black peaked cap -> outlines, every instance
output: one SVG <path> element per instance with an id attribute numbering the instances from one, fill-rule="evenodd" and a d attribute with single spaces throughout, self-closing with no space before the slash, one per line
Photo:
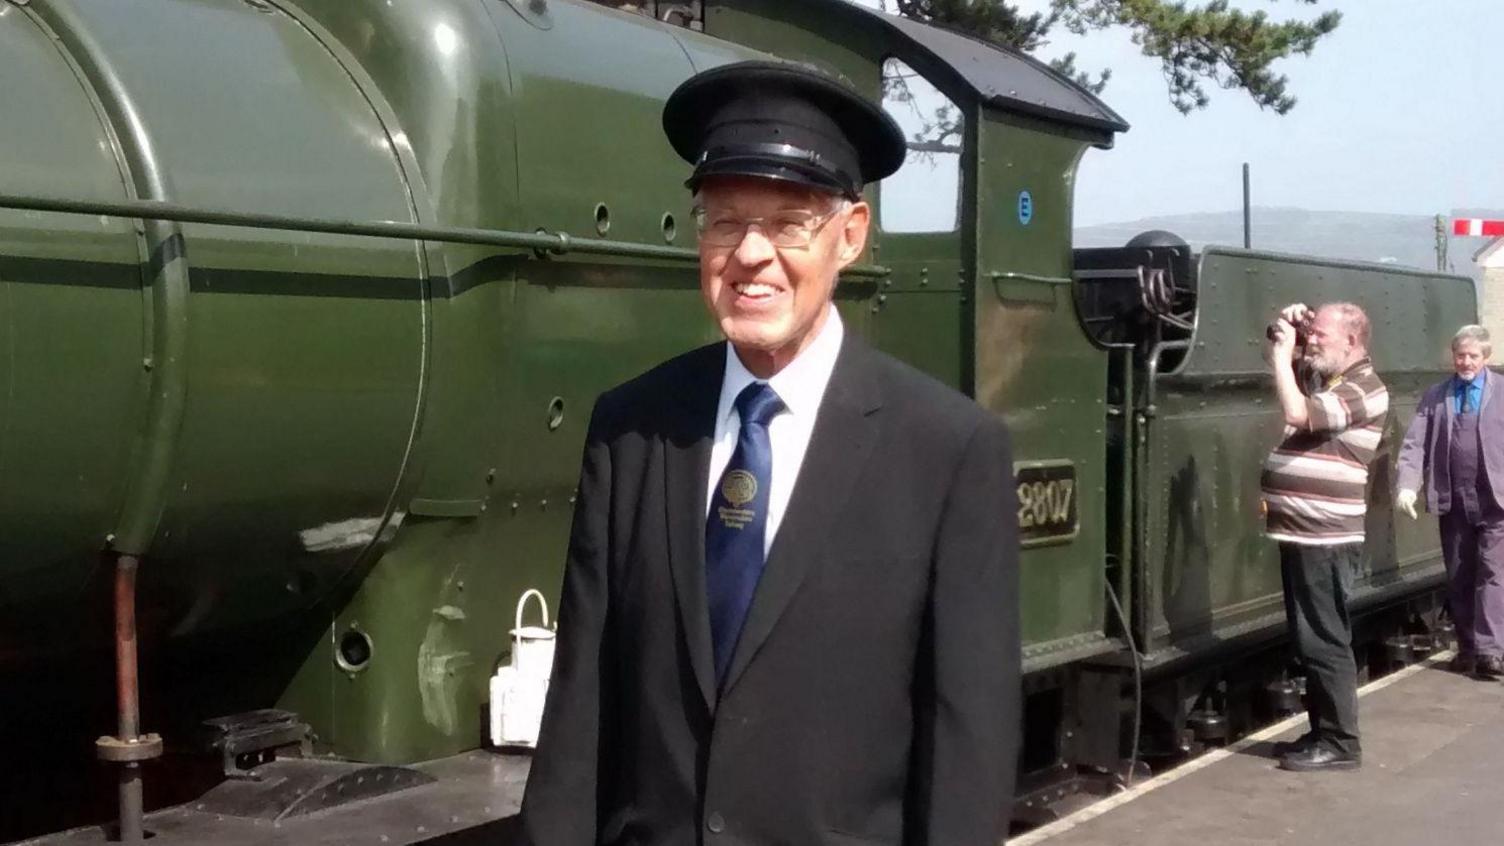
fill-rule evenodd
<path id="1" fill-rule="evenodd" d="M 768 61 L 749 61 L 720 66 L 694 75 L 679 86 L 666 101 L 663 112 L 663 129 L 676 152 L 695 167 L 687 186 L 694 190 L 704 178 L 716 175 L 741 175 L 788 181 L 857 199 L 864 184 L 882 179 L 896 171 L 903 162 L 907 149 L 901 129 L 881 108 L 832 77 L 804 66 Z"/>

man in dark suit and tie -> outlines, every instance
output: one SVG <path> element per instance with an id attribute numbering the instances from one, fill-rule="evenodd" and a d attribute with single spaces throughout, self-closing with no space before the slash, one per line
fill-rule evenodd
<path id="1" fill-rule="evenodd" d="M 602 395 L 590 423 L 565 577 L 554 673 L 521 819 L 526 838 L 538 846 L 613 844 L 915 844 L 993 846 L 1006 832 L 1020 722 L 1017 544 L 1009 438 L 1001 422 L 952 390 L 875 350 L 845 331 L 831 301 L 838 273 L 862 255 L 871 219 L 861 186 L 894 172 L 906 155 L 902 134 L 881 110 L 830 77 L 792 65 L 757 62 L 715 68 L 687 80 L 664 106 L 664 127 L 675 150 L 692 164 L 703 296 L 726 342 L 694 350 Z"/>

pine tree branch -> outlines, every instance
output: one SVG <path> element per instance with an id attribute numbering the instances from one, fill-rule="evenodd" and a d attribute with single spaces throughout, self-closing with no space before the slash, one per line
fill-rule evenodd
<path id="1" fill-rule="evenodd" d="M 1057 24 L 1076 34 L 1115 28 L 1126 29 L 1145 56 L 1160 60 L 1170 102 L 1179 110 L 1187 114 L 1210 104 L 1207 85 L 1246 92 L 1258 106 L 1285 115 L 1297 102 L 1287 91 L 1288 78 L 1271 70 L 1272 63 L 1295 54 L 1309 55 L 1318 42 L 1337 28 L 1342 14 L 1330 10 L 1309 21 L 1273 21 L 1263 11 L 1247 12 L 1231 8 L 1227 0 L 1210 0 L 1195 7 L 1182 0 L 1052 0 L 1049 12 L 1022 14 L 1012 0 L 891 0 L 900 14 L 917 20 L 949 26 L 1003 46 L 1030 52 L 1048 44 L 1048 33 Z M 1051 63 L 1054 68 L 1096 94 L 1105 88 L 1111 72 L 1104 69 L 1095 79 L 1076 67 L 1076 55 L 1070 54 Z M 1320 0 L 1292 0 L 1299 5 L 1316 5 Z"/>

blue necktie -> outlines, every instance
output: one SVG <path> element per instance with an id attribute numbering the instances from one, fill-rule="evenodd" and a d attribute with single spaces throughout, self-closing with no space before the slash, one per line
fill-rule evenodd
<path id="1" fill-rule="evenodd" d="M 1474 383 L 1471 381 L 1463 381 L 1459 380 L 1456 388 L 1457 398 L 1457 407 L 1458 413 L 1466 413 L 1471 410 L 1475 410 L 1471 401 L 1472 388 Z"/>
<path id="2" fill-rule="evenodd" d="M 772 467 L 768 423 L 786 407 L 776 393 L 766 383 L 753 383 L 741 392 L 734 403 L 742 421 L 736 448 L 712 496 L 706 528 L 706 582 L 717 686 L 722 683 L 765 563 L 765 537 Z"/>

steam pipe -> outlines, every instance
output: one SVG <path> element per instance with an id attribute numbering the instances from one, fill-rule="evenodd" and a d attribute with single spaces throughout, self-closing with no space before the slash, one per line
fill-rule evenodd
<path id="1" fill-rule="evenodd" d="M 126 743 L 138 742 L 140 731 L 139 696 L 135 604 L 136 578 L 139 562 L 135 556 L 126 554 L 117 557 L 114 589 L 118 727 L 117 738 Z M 144 812 L 140 762 L 125 762 L 118 769 L 119 824 L 121 842 L 131 844 L 144 843 Z"/>
<path id="2" fill-rule="evenodd" d="M 139 562 L 134 555 L 119 555 L 116 562 L 114 589 L 115 642 L 117 686 L 118 737 L 128 742 L 140 736 L 138 671 L 136 638 L 135 597 L 136 578 Z"/>
<path id="3" fill-rule="evenodd" d="M 139 686 L 135 597 L 139 557 L 121 553 L 115 559 L 114 602 L 114 641 L 116 662 L 117 718 L 117 737 L 100 737 L 95 743 L 99 759 L 118 764 L 117 781 L 119 813 L 119 842 L 130 844 L 144 843 L 144 806 L 140 762 L 161 756 L 162 740 L 155 734 L 141 734 L 140 727 Z"/>
<path id="4" fill-rule="evenodd" d="M 234 226 L 250 228 L 313 232 L 364 237 L 403 239 L 528 249 L 555 254 L 572 253 L 695 263 L 699 258 L 696 249 L 577 237 L 565 232 L 522 232 L 377 220 L 368 221 L 248 212 L 207 206 L 192 206 L 157 200 L 98 201 L 0 192 L 0 208 L 95 215 L 152 220 Z M 843 270 L 844 276 L 879 277 L 890 275 L 890 268 L 874 265 L 852 265 Z"/>
<path id="5" fill-rule="evenodd" d="M 1189 340 L 1182 341 L 1161 341 L 1152 347 L 1148 356 L 1147 371 L 1145 390 L 1146 394 L 1144 412 L 1146 418 L 1153 418 L 1157 413 L 1156 399 L 1161 360 L 1165 352 L 1175 350 L 1188 350 L 1192 344 Z"/>

